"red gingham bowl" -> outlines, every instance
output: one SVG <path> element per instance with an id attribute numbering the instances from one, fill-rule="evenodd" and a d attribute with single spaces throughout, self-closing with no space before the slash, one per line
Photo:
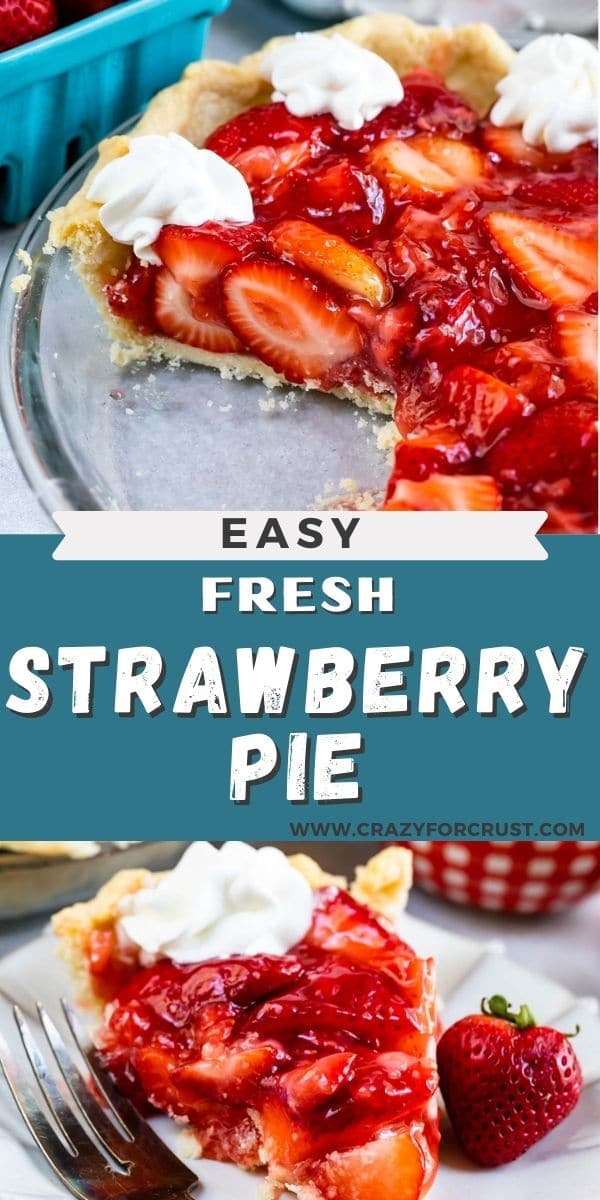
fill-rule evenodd
<path id="1" fill-rule="evenodd" d="M 597 888 L 600 882 L 600 842 L 434 842 L 405 842 L 413 850 L 415 882 L 424 889 L 454 902 L 491 910 L 526 914 L 561 911 L 574 905 Z"/>

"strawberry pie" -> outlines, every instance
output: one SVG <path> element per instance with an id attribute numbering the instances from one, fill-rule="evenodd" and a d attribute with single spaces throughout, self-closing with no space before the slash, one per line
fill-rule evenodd
<path id="1" fill-rule="evenodd" d="M 596 53 L 586 41 L 568 35 L 538 38 L 517 55 L 488 25 L 449 29 L 420 27 L 396 15 L 355 19 L 327 33 L 280 40 L 237 65 L 204 61 L 191 67 L 179 84 L 156 98 L 130 137 L 111 138 L 82 191 L 52 217 L 51 240 L 68 248 L 127 356 L 184 358 L 217 368 L 223 374 L 322 389 L 393 417 L 397 435 L 393 467 L 384 504 L 387 509 L 544 509 L 547 532 L 593 532 L 597 524 L 597 274 Z"/>
<path id="2" fill-rule="evenodd" d="M 287 1187 L 302 1200 L 421 1200 L 436 1173 L 438 1140 L 435 1055 L 435 994 L 432 962 L 419 959 L 395 931 L 392 920 L 404 902 L 410 874 L 410 852 L 389 847 L 360 869 L 349 891 L 344 880 L 326 876 L 314 862 L 300 855 L 287 860 L 280 850 L 229 843 L 220 849 L 196 842 L 173 871 L 160 877 L 145 871 L 122 871 L 91 901 L 60 912 L 53 921 L 64 954 L 77 976 L 80 1000 L 95 1009 L 101 1020 L 97 1041 L 101 1057 L 122 1090 L 145 1112 L 164 1112 L 186 1125 L 186 1153 L 232 1163 L 244 1169 L 267 1168 L 266 1196 L 279 1197 Z"/>

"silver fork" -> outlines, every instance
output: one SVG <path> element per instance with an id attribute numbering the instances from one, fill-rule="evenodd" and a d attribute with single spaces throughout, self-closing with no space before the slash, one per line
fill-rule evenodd
<path id="1" fill-rule="evenodd" d="M 41 1005 L 37 1006 L 39 1018 L 52 1059 L 49 1070 L 20 1008 L 13 1005 L 13 1012 L 23 1046 L 51 1118 L 46 1115 L 29 1081 L 27 1070 L 20 1066 L 0 1034 L 0 1065 L 13 1098 L 31 1135 L 59 1180 L 81 1200 L 191 1200 L 189 1188 L 198 1183 L 197 1177 L 168 1149 L 130 1102 L 120 1095 L 107 1073 L 100 1065 L 93 1047 L 68 1004 L 63 1001 L 63 1010 L 70 1033 L 89 1071 L 89 1079 L 77 1067 L 56 1026 Z"/>

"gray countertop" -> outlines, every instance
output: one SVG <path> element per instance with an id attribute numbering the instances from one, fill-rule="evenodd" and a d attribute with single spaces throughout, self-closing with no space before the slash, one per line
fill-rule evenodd
<path id="1" fill-rule="evenodd" d="M 207 41 L 206 52 L 207 57 L 228 59 L 234 61 L 257 48 L 272 36 L 294 32 L 300 26 L 305 29 L 318 27 L 318 23 L 293 13 L 276 0 L 233 0 L 231 8 L 213 22 Z M 55 526 L 40 506 L 23 476 L 14 455 L 3 426 L 0 421 L 0 533 L 46 533 L 55 531 Z M 6 227 L 0 223 L 0 278 L 10 254 L 20 235 L 21 227 Z"/>

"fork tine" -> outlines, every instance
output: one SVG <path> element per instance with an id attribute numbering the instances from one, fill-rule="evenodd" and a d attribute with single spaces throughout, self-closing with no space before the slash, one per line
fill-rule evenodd
<path id="1" fill-rule="evenodd" d="M 199 1182 L 196 1173 L 192 1171 L 173 1153 L 131 1103 L 117 1090 L 108 1073 L 98 1063 L 94 1046 L 69 1003 L 64 998 L 61 1003 L 68 1026 L 75 1043 L 90 1071 L 91 1078 L 129 1138 L 134 1140 L 136 1152 L 144 1154 L 156 1163 L 156 1168 L 167 1172 L 175 1185 L 184 1190 Z"/>
<path id="2" fill-rule="evenodd" d="M 14 1004 L 13 1013 L 24 1048 L 41 1091 L 52 1115 L 75 1156 L 78 1152 L 78 1143 L 81 1133 L 81 1128 L 48 1070 L 45 1062 L 31 1034 L 29 1027 L 19 1006 Z"/>
<path id="3" fill-rule="evenodd" d="M 78 1185 L 80 1154 L 76 1152 L 72 1153 L 62 1141 L 45 1116 L 22 1070 L 17 1064 L 0 1034 L 0 1067 L 15 1103 L 34 1141 L 50 1166 L 63 1180 L 72 1192 L 81 1200 L 89 1200 L 89 1196 L 82 1192 Z M 99 1171 L 101 1164 L 106 1171 L 106 1162 L 89 1142 L 90 1152 L 97 1161 Z"/>
<path id="4" fill-rule="evenodd" d="M 62 1005 L 69 1028 L 74 1040 L 90 1071 L 91 1078 L 102 1095 L 127 1136 L 133 1142 L 148 1127 L 146 1122 L 139 1114 L 133 1105 L 115 1087 L 108 1073 L 101 1066 L 98 1060 L 96 1048 L 78 1020 L 73 1010 L 64 999 Z M 162 1147 L 162 1141 L 156 1140 Z"/>
<path id="5" fill-rule="evenodd" d="M 95 1098 L 69 1054 L 56 1026 L 42 1005 L 38 1003 L 37 1008 L 40 1021 L 51 1050 L 75 1104 L 78 1112 L 90 1127 L 92 1132 L 111 1156 L 122 1168 L 130 1163 L 132 1146 L 110 1121 L 99 1101 Z M 122 1159 L 121 1154 L 129 1152 L 129 1156 Z M 116 1153 L 115 1144 L 121 1153 Z"/>
<path id="6" fill-rule="evenodd" d="M 18 1004 L 13 1004 L 13 1012 L 22 1043 L 43 1096 L 56 1123 L 76 1156 L 85 1153 L 91 1144 L 89 1130 L 80 1124 L 67 1102 L 42 1056 L 32 1035 L 31 1031 Z M 118 1168 L 124 1168 L 125 1164 L 110 1151 L 108 1152 Z"/>

